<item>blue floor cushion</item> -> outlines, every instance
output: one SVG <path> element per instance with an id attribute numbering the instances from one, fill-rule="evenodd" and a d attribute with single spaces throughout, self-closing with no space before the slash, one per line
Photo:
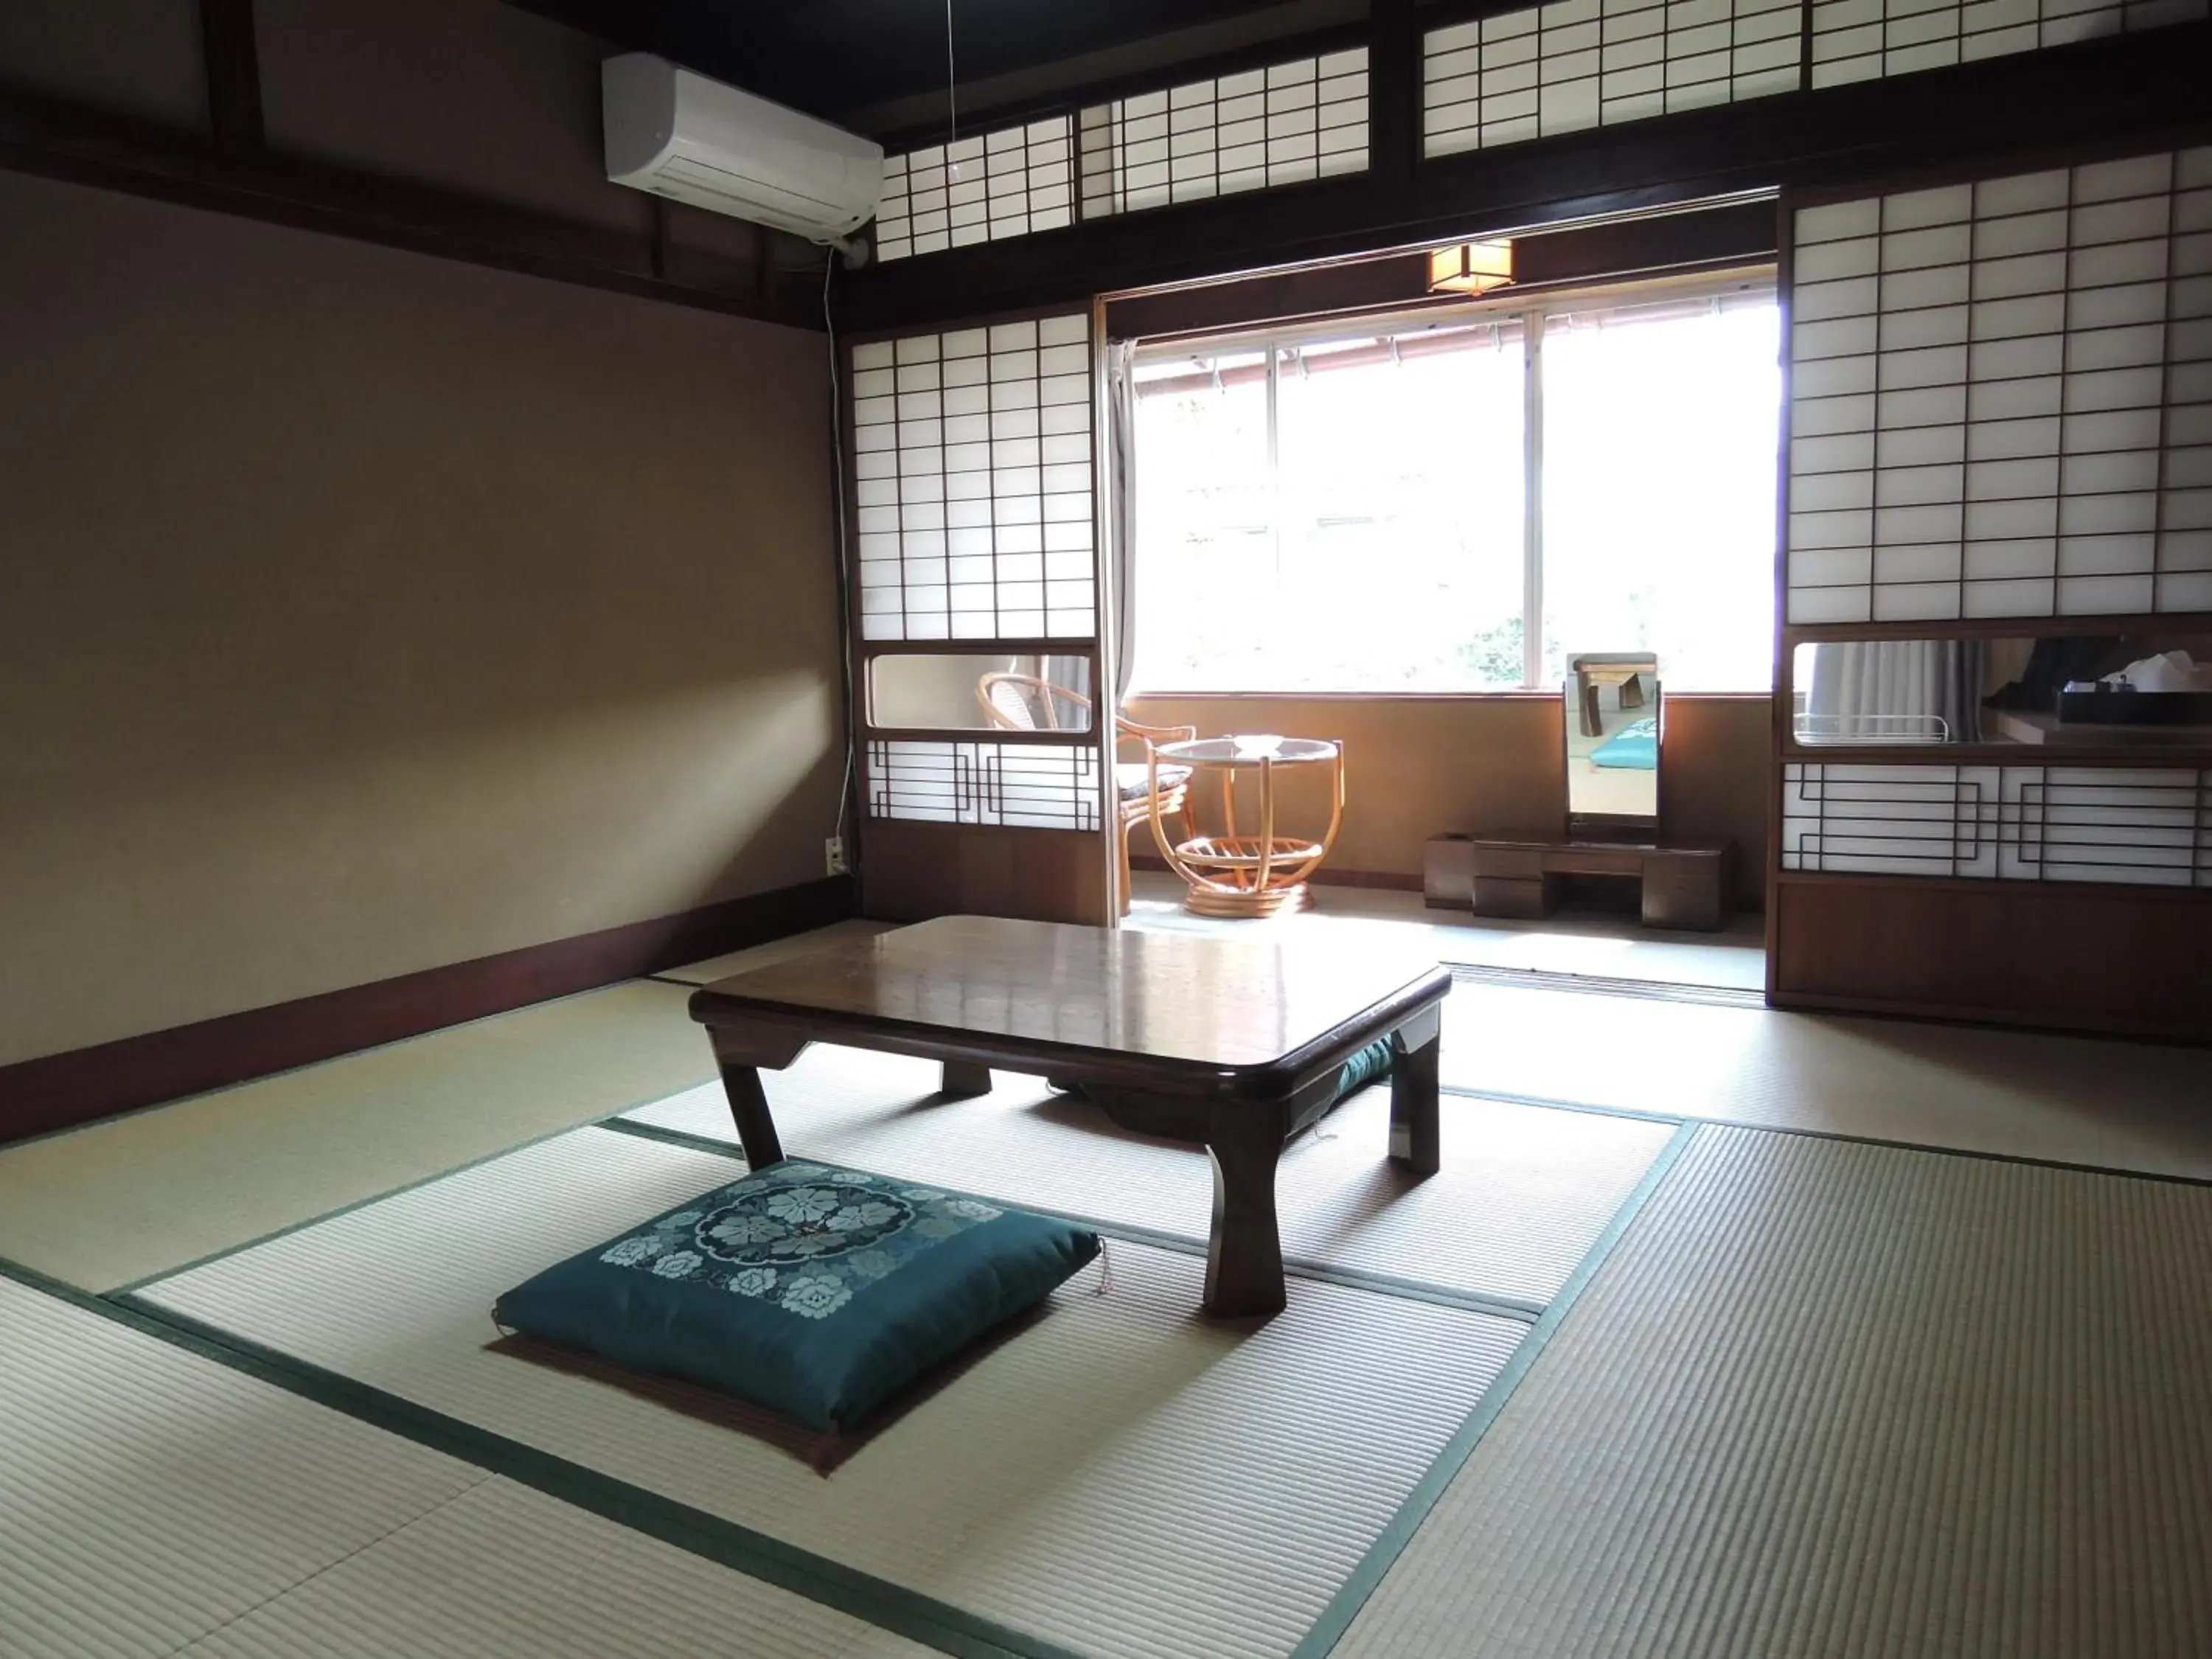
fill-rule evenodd
<path id="1" fill-rule="evenodd" d="M 1100 1252 L 1097 1234 L 1062 1222 L 884 1176 L 788 1159 L 719 1188 L 546 1270 L 498 1298 L 493 1316 L 503 1327 L 641 1370 L 679 1376 L 726 1391 L 827 1432 L 848 1428 L 938 1364 L 1040 1300 Z"/>

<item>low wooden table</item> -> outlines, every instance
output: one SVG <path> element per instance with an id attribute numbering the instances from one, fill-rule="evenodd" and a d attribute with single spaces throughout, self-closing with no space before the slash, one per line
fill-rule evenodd
<path id="1" fill-rule="evenodd" d="M 1379 959 L 1333 946 L 1297 945 L 975 917 L 947 917 L 795 957 L 708 985 L 690 998 L 691 1017 L 708 1027 L 746 1158 L 757 1170 L 785 1157 L 758 1073 L 787 1066 L 816 1040 L 941 1060 L 945 1094 L 959 1098 L 988 1092 L 992 1066 L 1074 1085 L 1117 1123 L 1136 1131 L 1204 1143 L 1216 1176 L 1204 1306 L 1222 1317 L 1273 1314 L 1286 1302 L 1273 1181 L 1284 1143 L 1329 1109 L 1345 1060 L 1376 1038 L 1389 1036 L 1395 1051 L 1388 1156 L 1424 1176 L 1437 1170 L 1440 1005 L 1452 982 L 1445 969 L 1412 958 Z"/>

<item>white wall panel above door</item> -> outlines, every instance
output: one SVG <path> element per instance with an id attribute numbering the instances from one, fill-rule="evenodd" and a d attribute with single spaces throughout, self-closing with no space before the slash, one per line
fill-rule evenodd
<path id="1" fill-rule="evenodd" d="M 1788 620 L 1795 623 L 2212 610 L 2212 147 L 1800 208 L 1792 225 Z"/>

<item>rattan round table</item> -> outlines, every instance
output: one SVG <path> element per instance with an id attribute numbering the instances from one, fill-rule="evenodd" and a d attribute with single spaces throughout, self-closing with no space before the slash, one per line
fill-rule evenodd
<path id="1" fill-rule="evenodd" d="M 1150 749 L 1152 799 L 1159 800 L 1158 770 L 1163 764 L 1191 769 L 1188 798 L 1194 806 L 1202 797 L 1200 774 L 1217 774 L 1223 813 L 1222 832 L 1170 843 L 1158 811 L 1151 815 L 1154 837 L 1168 865 L 1187 884 L 1186 908 L 1198 915 L 1239 918 L 1264 917 L 1304 908 L 1310 901 L 1306 883 L 1330 852 L 1340 825 L 1345 794 L 1341 743 L 1322 739 L 1241 734 L 1169 743 Z M 1326 765 L 1329 769 L 1329 823 L 1318 840 L 1299 839 L 1278 833 L 1275 782 L 1282 768 Z M 1236 787 L 1239 774 L 1257 773 L 1259 820 L 1256 835 L 1239 833 Z"/>

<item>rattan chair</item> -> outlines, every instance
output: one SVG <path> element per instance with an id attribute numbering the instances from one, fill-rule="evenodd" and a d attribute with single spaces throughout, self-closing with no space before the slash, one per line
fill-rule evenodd
<path id="1" fill-rule="evenodd" d="M 1182 840 L 1192 834 L 1187 799 L 1189 768 L 1160 766 L 1157 794 L 1152 782 L 1148 749 L 1155 743 L 1189 740 L 1196 736 L 1194 726 L 1150 726 L 1116 714 L 1115 718 L 1116 757 L 1114 769 L 1120 820 L 1117 849 L 1119 862 L 1119 914 L 1127 915 L 1132 882 L 1128 840 L 1133 828 L 1154 817 L 1180 819 Z M 987 718 L 1000 730 L 1050 731 L 1085 729 L 1090 722 L 1062 724 L 1062 709 L 1091 711 L 1094 706 L 1089 697 L 1036 676 L 999 671 L 981 677 L 976 696 Z M 1129 738 L 1145 743 L 1146 754 L 1132 763 L 1120 760 L 1120 744 Z"/>

